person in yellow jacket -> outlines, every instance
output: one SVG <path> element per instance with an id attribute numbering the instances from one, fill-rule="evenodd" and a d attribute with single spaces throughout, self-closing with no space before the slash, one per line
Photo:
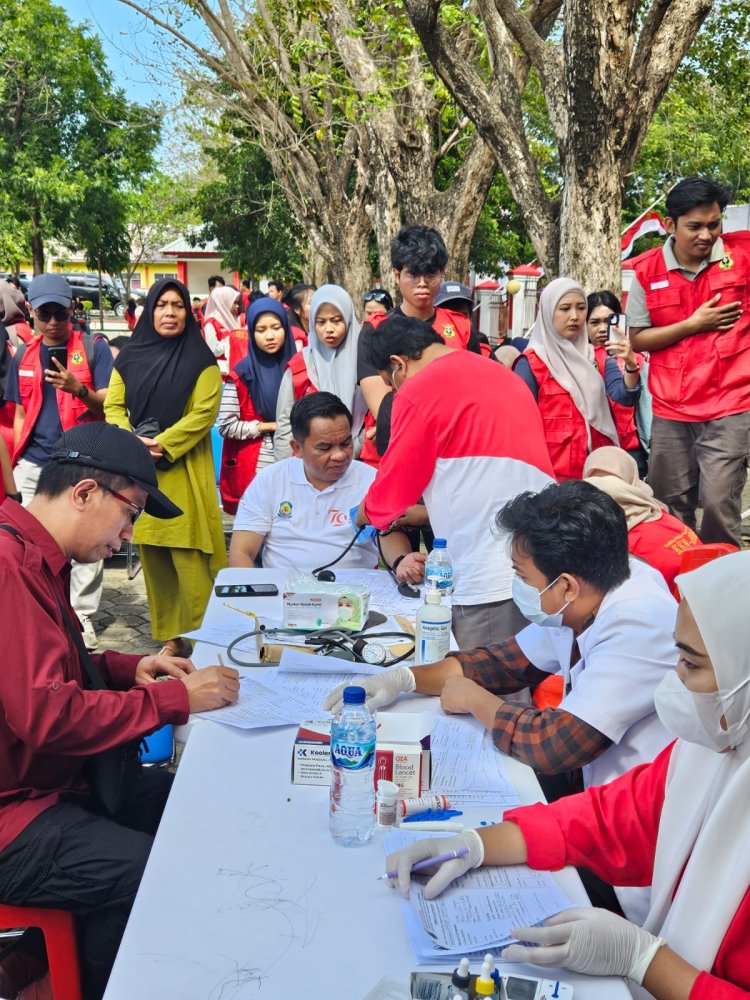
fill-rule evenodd
<path id="1" fill-rule="evenodd" d="M 117 357 L 105 407 L 106 421 L 135 432 L 149 449 L 156 466 L 159 488 L 183 510 L 183 515 L 166 523 L 145 515 L 137 523 L 134 535 L 144 572 L 153 634 L 172 655 L 186 653 L 180 636 L 200 625 L 215 575 L 226 563 L 226 551 L 216 490 L 210 431 L 219 410 L 222 384 L 216 360 L 203 339 L 191 309 L 188 289 L 173 277 L 158 282 L 149 290 L 144 311 L 132 339 Z"/>

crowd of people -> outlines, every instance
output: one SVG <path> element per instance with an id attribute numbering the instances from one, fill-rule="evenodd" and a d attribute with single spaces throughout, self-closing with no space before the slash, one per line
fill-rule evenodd
<path id="1" fill-rule="evenodd" d="M 239 675 L 229 667 L 193 668 L 184 635 L 200 625 L 216 574 L 225 564 L 308 572 L 331 565 L 387 569 L 404 586 L 421 584 L 432 536 L 447 539 L 453 562 L 452 626 L 457 648 L 439 663 L 391 669 L 363 680 L 370 707 L 383 708 L 405 693 L 439 696 L 444 712 L 471 715 L 486 727 L 498 749 L 535 769 L 550 804 L 512 810 L 498 826 L 444 840 L 420 841 L 390 860 L 405 894 L 414 862 L 458 849 L 462 855 L 432 871 L 428 896 L 481 863 L 526 863 L 538 869 L 577 864 L 595 907 L 563 913 L 542 928 L 520 928 L 510 958 L 629 978 L 633 993 L 668 1000 L 749 996 L 750 860 L 740 816 L 750 782 L 750 635 L 741 607 L 750 577 L 750 553 L 735 552 L 685 573 L 685 552 L 703 559 L 741 547 L 741 499 L 750 448 L 750 315 L 747 291 L 750 233 L 720 234 L 727 192 L 708 178 L 688 178 L 667 195 L 667 242 L 639 256 L 624 310 L 617 290 L 589 289 L 565 276 L 546 283 L 527 342 L 493 346 L 478 332 L 470 289 L 445 277 L 449 253 L 438 231 L 408 224 L 393 237 L 391 277 L 399 302 L 377 287 L 357 302 L 338 284 L 232 288 L 216 275 L 203 302 L 171 276 L 151 287 L 129 335 L 111 344 L 76 327 L 71 292 L 62 273 L 36 276 L 24 296 L 0 280 L 0 467 L 5 498 L 0 511 L 0 566 L 12 669 L 0 684 L 0 902 L 62 906 L 78 916 L 85 997 L 101 997 L 168 792 L 169 776 L 154 770 L 108 815 L 82 762 L 199 711 L 235 701 Z M 127 542 L 138 544 L 158 656 L 98 655 L 90 619 L 101 589 L 103 561 Z M 0 954 L 0 996 L 44 971 L 44 946 L 32 930 Z M 560 697 L 542 704 L 538 696 L 553 676 L 561 679 Z M 690 916 L 701 910 L 711 915 L 710 933 L 698 932 Z M 236 516 L 227 553 L 221 509 Z M 105 680 L 93 691 L 89 663 Z M 222 442 L 218 474 L 212 441 Z"/>

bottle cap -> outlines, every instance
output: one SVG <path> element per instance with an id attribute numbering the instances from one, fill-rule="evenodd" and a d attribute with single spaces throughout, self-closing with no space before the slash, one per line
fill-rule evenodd
<path id="1" fill-rule="evenodd" d="M 451 982 L 454 986 L 465 989 L 470 985 L 469 959 L 465 957 L 460 960 L 459 966 L 454 971 Z"/>
<path id="2" fill-rule="evenodd" d="M 430 576 L 429 581 L 430 585 L 426 592 L 425 597 L 426 603 L 433 605 L 441 605 L 441 592 L 436 578 Z"/>
<path id="3" fill-rule="evenodd" d="M 343 696 L 343 703 L 346 705 L 361 705 L 365 703 L 366 697 L 366 693 L 364 688 L 360 686 L 349 686 L 344 689 Z"/>
<path id="4" fill-rule="evenodd" d="M 491 972 L 493 963 L 488 963 L 485 959 L 480 975 L 476 978 L 475 985 L 475 996 L 491 996 L 495 995 L 496 985 L 491 976 Z"/>
<path id="5" fill-rule="evenodd" d="M 446 539 L 440 538 L 435 538 L 433 542 L 433 549 L 446 549 L 447 545 Z"/>

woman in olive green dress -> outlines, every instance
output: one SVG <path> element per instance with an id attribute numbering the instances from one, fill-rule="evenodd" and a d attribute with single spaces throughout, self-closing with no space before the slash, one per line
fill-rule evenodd
<path id="1" fill-rule="evenodd" d="M 160 489 L 183 510 L 183 515 L 166 523 L 145 514 L 138 520 L 134 535 L 144 573 L 154 639 L 163 641 L 167 650 L 178 655 L 186 652 L 180 636 L 200 625 L 216 573 L 226 564 L 226 551 L 217 496 L 210 432 L 218 413 L 222 384 L 215 358 L 203 339 L 192 312 L 188 289 L 174 278 L 166 278 L 156 283 L 148 293 L 145 308 L 132 337 L 116 359 L 105 407 L 106 421 L 135 432 L 148 447 L 156 466 Z"/>

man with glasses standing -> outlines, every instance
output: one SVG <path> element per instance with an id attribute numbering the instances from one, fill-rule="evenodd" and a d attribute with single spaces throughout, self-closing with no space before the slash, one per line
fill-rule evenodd
<path id="1" fill-rule="evenodd" d="M 5 398 L 16 404 L 14 423 L 14 479 L 25 506 L 34 496 L 42 468 L 49 459 L 56 441 L 62 433 L 84 422 L 103 419 L 103 406 L 113 366 L 112 356 L 106 342 L 96 340 L 71 326 L 71 289 L 64 275 L 49 273 L 35 277 L 28 288 L 28 299 L 34 315 L 36 337 L 26 346 L 18 350 L 9 367 Z M 96 649 L 97 639 L 90 619 L 99 607 L 103 585 L 103 561 L 88 564 L 74 563 L 71 576 L 71 602 L 81 622 L 84 642 L 88 649 Z"/>
<path id="2" fill-rule="evenodd" d="M 359 459 L 376 467 L 381 457 L 375 446 L 375 426 L 377 421 L 378 439 L 387 442 L 390 422 L 391 390 L 385 386 L 371 357 L 371 334 L 387 316 L 407 316 L 427 322 L 449 347 L 481 353 L 478 338 L 472 337 L 471 324 L 465 315 L 442 308 L 436 308 L 434 304 L 448 261 L 448 252 L 440 233 L 433 228 L 416 225 L 405 225 L 391 243 L 391 258 L 394 280 L 401 297 L 401 303 L 392 311 L 368 316 L 362 328 L 358 344 L 358 362 L 357 379 L 370 412 L 365 424 L 367 437 Z M 383 413 L 378 417 L 382 405 Z"/>

